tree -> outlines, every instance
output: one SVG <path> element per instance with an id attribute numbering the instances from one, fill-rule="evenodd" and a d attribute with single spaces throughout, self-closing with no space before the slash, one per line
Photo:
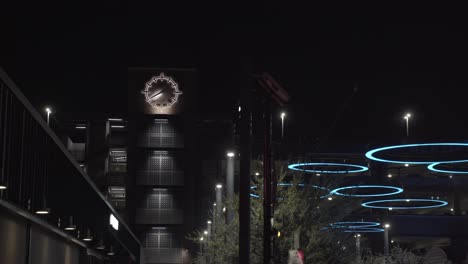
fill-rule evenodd
<path id="1" fill-rule="evenodd" d="M 274 213 L 274 222 L 273 227 L 281 232 L 281 236 L 274 238 L 274 253 L 275 263 L 286 263 L 289 250 L 294 248 L 294 240 L 295 234 L 299 234 L 300 246 L 305 255 L 305 263 L 323 264 L 342 263 L 351 263 L 355 256 L 353 233 L 336 232 L 336 230 L 325 229 L 330 223 L 342 220 L 353 208 L 347 200 L 342 199 L 337 208 L 335 201 L 329 201 L 325 196 L 328 192 L 316 187 L 320 183 L 322 188 L 330 188 L 334 180 L 322 180 L 318 183 L 305 181 L 305 175 L 300 173 L 291 173 L 280 167 L 278 181 L 285 184 L 278 185 L 277 198 Z M 194 242 L 203 244 L 203 253 L 194 260 L 195 263 L 232 263 L 238 263 L 238 197 L 232 201 L 228 201 L 223 205 L 230 209 L 234 209 L 236 213 L 232 223 L 226 224 L 223 216 L 219 216 L 216 220 L 216 226 L 212 233 L 210 240 L 199 241 L 202 234 L 199 230 L 190 237 Z M 261 196 L 262 192 L 261 183 L 263 178 L 259 177 L 253 180 L 252 185 L 258 186 L 251 191 L 259 198 L 251 198 L 251 264 L 263 263 L 263 202 Z"/>

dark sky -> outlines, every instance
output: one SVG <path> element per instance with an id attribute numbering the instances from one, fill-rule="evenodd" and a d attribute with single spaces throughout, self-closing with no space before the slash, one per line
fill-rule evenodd
<path id="1" fill-rule="evenodd" d="M 338 10 L 315 7 L 255 5 L 234 8 L 219 4 L 167 5 L 156 4 L 142 8 L 113 2 L 83 6 L 72 4 L 42 3 L 26 8 L 17 5 L 8 12 L 2 27 L 3 37 L 0 64 L 12 77 L 35 106 L 53 105 L 57 112 L 100 111 L 125 112 L 127 108 L 126 95 L 126 70 L 127 66 L 168 67 L 196 67 L 200 74 L 200 107 L 206 111 L 229 113 L 237 100 L 238 91 L 236 84 L 239 55 L 245 54 L 252 57 L 257 70 L 270 72 L 291 94 L 292 101 L 288 108 L 287 127 L 289 134 L 316 137 L 328 135 L 332 138 L 351 140 L 372 140 L 403 136 L 405 132 L 403 113 L 412 111 L 411 132 L 420 140 L 467 138 L 468 131 L 466 103 L 468 34 L 460 15 L 418 11 L 398 12 L 378 10 L 371 12 L 364 8 Z M 356 85 L 357 91 L 349 101 Z M 336 125 L 329 130 L 335 119 Z"/>

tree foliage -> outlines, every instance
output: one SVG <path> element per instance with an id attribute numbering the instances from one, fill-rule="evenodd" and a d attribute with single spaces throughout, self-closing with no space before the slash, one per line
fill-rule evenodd
<path id="1" fill-rule="evenodd" d="M 288 251 L 294 248 L 294 233 L 299 232 L 300 247 L 305 254 L 305 263 L 323 264 L 350 264 L 355 258 L 355 241 L 352 233 L 334 232 L 330 230 L 324 230 L 330 223 L 342 220 L 353 208 L 350 203 L 343 199 L 338 202 L 329 200 L 323 196 L 329 193 L 322 189 L 309 186 L 319 184 L 323 187 L 330 188 L 334 181 L 317 183 L 304 181 L 304 175 L 299 174 L 295 175 L 287 174 L 286 169 L 279 169 L 278 182 L 287 182 L 289 186 L 277 186 L 277 197 L 274 212 L 274 223 L 273 228 L 282 232 L 280 237 L 273 237 L 274 251 L 274 263 L 287 263 Z M 236 212 L 233 222 L 229 224 L 225 223 L 224 215 L 218 217 L 210 239 L 200 240 L 202 233 L 198 231 L 193 234 L 191 238 L 197 243 L 201 243 L 203 247 L 203 253 L 195 258 L 194 263 L 238 263 L 238 238 L 239 233 L 238 210 L 238 197 L 233 200 L 226 202 L 224 206 Z M 263 263 L 263 199 L 261 198 L 262 190 L 261 185 L 262 177 L 254 178 L 252 184 L 258 186 L 254 191 L 260 198 L 251 197 L 251 264 Z"/>

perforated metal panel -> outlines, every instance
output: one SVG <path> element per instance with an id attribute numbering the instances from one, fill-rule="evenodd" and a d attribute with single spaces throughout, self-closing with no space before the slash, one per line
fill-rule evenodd
<path id="1" fill-rule="evenodd" d="M 171 264 L 180 264 L 184 263 L 184 249 L 181 248 L 177 249 L 156 249 L 150 248 L 144 250 L 145 263 Z"/>
<path id="2" fill-rule="evenodd" d="M 179 209 L 147 209 L 137 208 L 136 211 L 136 223 L 139 224 L 183 224 L 183 210 Z"/>
<path id="3" fill-rule="evenodd" d="M 141 147 L 164 148 L 184 148 L 184 140 L 183 133 L 181 133 L 177 127 L 175 122 L 164 119 L 155 119 L 154 121 L 144 124 L 143 131 L 138 137 L 137 146 Z"/>
<path id="4" fill-rule="evenodd" d="M 180 156 L 176 152 L 160 151 L 148 151 L 141 155 L 138 159 L 140 163 L 136 172 L 136 185 L 159 185 L 180 186 L 184 186 L 184 165 Z"/>

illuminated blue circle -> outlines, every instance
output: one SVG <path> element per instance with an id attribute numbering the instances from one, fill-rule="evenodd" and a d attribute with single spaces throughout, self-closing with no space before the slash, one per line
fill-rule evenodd
<path id="1" fill-rule="evenodd" d="M 369 208 L 382 209 L 393 209 L 397 210 L 402 209 L 400 210 L 413 209 L 425 209 L 441 207 L 445 206 L 449 203 L 447 202 L 442 200 L 430 199 L 387 199 L 389 200 L 384 200 L 370 201 L 362 203 L 362 206 Z M 390 203 L 391 202 L 430 202 L 435 203 L 437 204 L 426 206 L 383 206 L 373 205 L 375 204 L 386 203 Z"/>
<path id="2" fill-rule="evenodd" d="M 329 193 L 318 198 L 322 199 L 325 198 L 331 195 L 330 191 L 328 188 L 320 186 L 314 185 L 308 185 L 301 183 L 298 184 L 298 186 L 303 187 L 312 187 L 312 188 L 324 190 L 328 192 Z M 291 186 L 294 184 L 290 183 L 278 183 L 277 186 Z M 253 193 L 250 193 L 250 196 L 256 198 L 261 198 L 261 196 Z M 258 187 L 255 185 L 250 187 L 252 191 Z"/>
<path id="3" fill-rule="evenodd" d="M 468 171 L 457 171 L 445 170 L 434 168 L 439 165 L 449 164 L 464 163 L 468 163 L 468 160 L 461 160 L 463 161 L 445 162 L 436 162 L 429 165 L 428 166 L 427 168 L 432 171 L 441 173 L 458 174 L 468 174 Z"/>
<path id="4" fill-rule="evenodd" d="M 335 189 L 331 191 L 331 194 L 343 196 L 354 197 L 376 197 L 392 195 L 398 194 L 404 191 L 402 190 L 404 189 L 397 187 L 393 186 L 377 185 L 360 185 L 358 186 L 350 186 L 342 187 Z M 339 192 L 341 191 L 351 189 L 358 189 L 360 188 L 373 188 L 390 189 L 394 191 L 392 191 L 387 193 L 373 194 L 346 194 Z"/>
<path id="5" fill-rule="evenodd" d="M 363 172 L 368 170 L 368 167 L 367 167 L 360 165 L 353 164 L 333 163 L 298 163 L 296 164 L 292 164 L 288 165 L 288 168 L 292 170 L 301 171 L 311 173 L 336 174 L 355 173 Z M 312 170 L 297 168 L 299 167 L 303 167 L 306 166 L 333 166 L 348 167 L 353 169 L 351 170 Z"/>
<path id="6" fill-rule="evenodd" d="M 371 233 L 384 232 L 384 230 L 383 228 L 369 227 L 367 228 L 351 229 L 347 229 L 342 232 L 351 233 Z"/>
<path id="7" fill-rule="evenodd" d="M 400 145 L 390 146 L 379 148 L 369 151 L 364 155 L 369 159 L 376 161 L 388 163 L 407 164 L 414 164 L 418 165 L 423 164 L 429 164 L 437 162 L 444 162 L 448 163 L 453 162 L 458 162 L 462 160 L 444 161 L 411 161 L 391 160 L 378 158 L 373 155 L 377 153 L 388 150 L 394 149 L 409 148 L 417 147 L 440 146 L 459 146 L 468 147 L 468 143 L 425 143 L 423 144 L 412 144 Z"/>
<path id="8" fill-rule="evenodd" d="M 330 227 L 336 228 L 353 229 L 368 228 L 373 227 L 380 226 L 380 223 L 378 222 L 373 222 L 353 221 L 345 221 L 343 222 L 337 222 L 329 224 Z"/>

